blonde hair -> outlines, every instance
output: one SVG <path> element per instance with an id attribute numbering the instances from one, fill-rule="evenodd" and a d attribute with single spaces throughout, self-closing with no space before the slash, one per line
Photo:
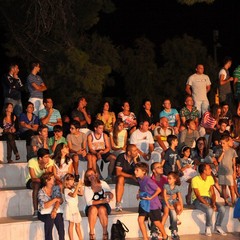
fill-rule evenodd
<path id="1" fill-rule="evenodd" d="M 69 188 L 68 184 L 69 180 L 74 180 L 74 175 L 69 173 L 67 173 L 64 178 L 64 182 L 63 183 L 64 188 Z"/>

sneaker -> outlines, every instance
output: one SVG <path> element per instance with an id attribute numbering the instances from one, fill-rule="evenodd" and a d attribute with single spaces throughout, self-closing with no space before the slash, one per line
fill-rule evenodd
<path id="1" fill-rule="evenodd" d="M 106 182 L 110 184 L 111 182 L 112 184 L 112 178 L 113 177 L 109 176 L 105 179 Z"/>
<path id="2" fill-rule="evenodd" d="M 211 227 L 206 227 L 205 234 L 207 236 L 212 236 Z"/>
<path id="3" fill-rule="evenodd" d="M 116 203 L 115 211 L 118 212 L 122 212 L 122 208 L 121 203 Z"/>
<path id="4" fill-rule="evenodd" d="M 34 218 L 38 218 L 38 210 L 34 210 L 33 217 Z"/>
<path id="5" fill-rule="evenodd" d="M 178 234 L 177 230 L 173 230 L 172 229 L 171 234 L 172 239 L 177 240 L 179 240 L 180 239 Z"/>
<path id="6" fill-rule="evenodd" d="M 220 227 L 222 226 L 216 226 L 215 229 L 216 233 L 217 233 L 221 235 L 225 236 L 228 234 Z"/>

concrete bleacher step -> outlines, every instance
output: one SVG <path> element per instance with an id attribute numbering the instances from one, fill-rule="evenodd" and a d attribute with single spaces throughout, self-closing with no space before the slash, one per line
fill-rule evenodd
<path id="1" fill-rule="evenodd" d="M 0 240 L 11 240 L 15 239 L 28 240 L 40 240 L 44 239 L 43 223 L 38 220 L 32 219 L 32 216 L 19 216 L 21 217 L 16 217 L 0 218 Z M 179 227 L 179 235 L 203 234 L 205 231 L 205 216 L 201 211 L 193 209 L 185 209 L 181 215 L 182 223 Z M 138 217 L 137 208 L 129 208 L 120 213 L 116 213 L 113 209 L 109 218 L 108 231 L 110 235 L 110 233 L 112 224 L 118 219 L 124 223 L 129 229 L 129 233 L 126 233 L 126 238 L 135 238 L 142 237 L 138 225 L 137 219 Z M 233 208 L 227 208 L 227 212 L 224 219 L 223 225 L 223 229 L 228 232 L 240 232 L 240 227 L 239 222 L 235 219 L 232 218 Z M 88 234 L 89 230 L 87 217 L 81 212 L 82 218 L 81 226 L 84 239 L 88 239 Z M 95 230 L 97 239 L 101 239 L 102 235 L 102 229 L 98 219 Z M 65 232 L 66 240 L 69 239 L 67 234 L 68 222 L 65 221 Z M 170 231 L 168 230 L 169 222 L 168 220 L 165 226 L 168 235 L 170 235 Z M 56 230 L 54 227 L 54 240 L 58 239 Z M 215 221 L 215 213 L 212 220 Z"/>
<path id="2" fill-rule="evenodd" d="M 13 152 L 12 153 L 12 160 L 15 162 L 25 162 L 27 161 L 26 156 L 27 156 L 26 145 L 26 141 L 24 140 L 16 140 L 16 145 L 20 156 L 20 160 L 19 161 L 15 161 L 15 156 Z M 6 141 L 0 141 L 0 161 L 7 162 L 7 146 Z"/>

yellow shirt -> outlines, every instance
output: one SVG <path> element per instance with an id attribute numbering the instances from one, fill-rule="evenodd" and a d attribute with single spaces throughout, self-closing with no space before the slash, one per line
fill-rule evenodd
<path id="1" fill-rule="evenodd" d="M 201 176 L 199 175 L 200 176 L 195 176 L 192 180 L 191 185 L 192 183 L 192 189 L 198 189 L 200 196 L 211 197 L 210 192 L 210 187 L 214 185 L 214 180 L 212 176 L 207 176 L 206 180 L 203 180 Z M 196 197 L 193 190 L 192 198 L 193 202 L 196 198 Z"/>

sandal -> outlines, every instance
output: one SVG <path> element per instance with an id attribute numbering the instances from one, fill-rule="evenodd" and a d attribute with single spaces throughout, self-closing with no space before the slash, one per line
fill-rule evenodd
<path id="1" fill-rule="evenodd" d="M 15 157 L 16 160 L 20 160 L 20 156 L 18 152 Z"/>
<path id="2" fill-rule="evenodd" d="M 108 240 L 109 239 L 108 236 L 108 232 L 104 234 L 103 233 L 103 237 L 102 240 Z"/>
<path id="3" fill-rule="evenodd" d="M 95 240 L 96 238 L 95 239 L 95 234 L 93 234 L 89 233 L 89 240 Z"/>

